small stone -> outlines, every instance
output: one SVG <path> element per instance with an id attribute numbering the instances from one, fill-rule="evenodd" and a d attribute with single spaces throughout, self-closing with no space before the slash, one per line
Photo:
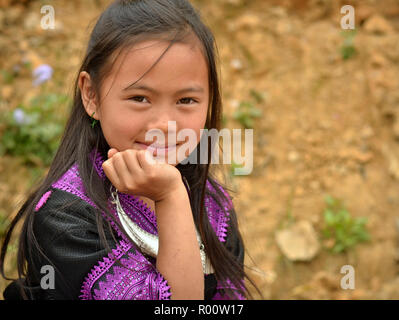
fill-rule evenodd
<path id="1" fill-rule="evenodd" d="M 366 163 L 370 161 L 373 157 L 373 153 L 369 152 L 364 152 L 360 150 L 351 148 L 345 148 L 341 150 L 336 154 L 342 159 L 349 160 L 354 160 L 361 163 Z"/>
<path id="2" fill-rule="evenodd" d="M 368 32 L 381 35 L 384 34 L 392 33 L 394 29 L 391 25 L 383 16 L 376 14 L 367 19 L 364 25 L 364 29 Z"/>
<path id="3" fill-rule="evenodd" d="M 235 100 L 231 100 L 230 103 L 231 106 L 234 110 L 238 108 L 240 104 L 240 103 L 239 101 L 234 99 Z"/>
<path id="4" fill-rule="evenodd" d="M 374 137 L 374 132 L 372 128 L 373 127 L 368 126 L 361 128 L 361 134 L 362 138 L 366 138 L 364 139 L 371 138 L 373 135 Z"/>
<path id="5" fill-rule="evenodd" d="M 313 181 L 311 181 L 310 184 L 311 189 L 316 190 L 320 190 L 320 182 L 315 180 Z"/>
<path id="6" fill-rule="evenodd" d="M 306 142 L 307 142 L 312 145 L 316 145 L 320 143 L 321 141 L 322 143 L 322 140 L 320 136 L 321 135 L 314 134 L 313 135 L 309 135 L 305 138 Z"/>
<path id="7" fill-rule="evenodd" d="M 373 14 L 375 10 L 373 7 L 365 5 L 361 5 L 356 8 L 355 18 L 356 20 L 356 24 L 359 25 L 365 21 Z"/>
<path id="8" fill-rule="evenodd" d="M 375 53 L 371 55 L 371 64 L 373 67 L 380 68 L 386 66 L 387 62 L 386 58 L 382 55 L 378 53 Z"/>
<path id="9" fill-rule="evenodd" d="M 301 187 L 299 186 L 297 187 L 296 187 L 295 191 L 295 195 L 297 196 L 301 196 L 305 194 L 305 190 Z"/>
<path id="10" fill-rule="evenodd" d="M 235 70 L 241 70 L 243 67 L 242 63 L 240 59 L 233 59 L 231 62 L 231 67 Z"/>
<path id="11" fill-rule="evenodd" d="M 299 153 L 295 151 L 290 151 L 288 154 L 288 160 L 291 162 L 297 162 L 299 158 Z"/>
<path id="12" fill-rule="evenodd" d="M 283 18 L 287 17 L 287 11 L 284 7 L 280 6 L 277 6 L 269 8 L 269 14 L 275 17 L 279 18 Z"/>
<path id="13" fill-rule="evenodd" d="M 309 217 L 310 222 L 314 225 L 316 225 L 320 223 L 320 216 L 319 214 L 315 214 Z"/>
<path id="14" fill-rule="evenodd" d="M 56 31 L 60 32 L 64 31 L 64 24 L 59 19 L 55 21 L 55 27 L 54 25 Z"/>
<path id="15" fill-rule="evenodd" d="M 319 128 L 323 130 L 327 130 L 331 128 L 332 124 L 331 126 L 331 122 L 322 120 L 322 121 L 319 122 Z"/>
<path id="16" fill-rule="evenodd" d="M 313 259 L 317 254 L 320 248 L 320 246 L 317 235 L 313 227 L 309 221 L 302 220 L 287 228 L 282 230 L 277 231 L 275 238 L 278 246 L 282 252 L 289 260 L 294 261 L 309 261 Z"/>
<path id="17" fill-rule="evenodd" d="M 260 23 L 260 19 L 256 15 L 250 14 L 245 14 L 238 19 L 236 23 L 236 27 L 241 28 L 250 28 L 250 29 L 258 27 Z"/>
<path id="18" fill-rule="evenodd" d="M 335 245 L 335 240 L 331 238 L 329 239 L 327 239 L 323 241 L 324 247 L 326 247 L 328 249 L 333 249 L 333 248 Z"/>
<path id="19" fill-rule="evenodd" d="M 317 272 L 312 281 L 313 282 L 317 283 L 324 288 L 328 289 L 330 291 L 338 290 L 340 282 L 338 281 L 337 276 L 332 274 L 325 271 L 321 271 Z"/>
<path id="20" fill-rule="evenodd" d="M 362 152 L 358 150 L 355 152 L 354 153 L 354 159 L 358 162 L 363 164 L 367 163 L 372 160 L 373 156 L 373 153 L 369 152 Z"/>
<path id="21" fill-rule="evenodd" d="M 286 20 L 280 20 L 278 21 L 277 22 L 275 28 L 276 33 L 279 35 L 286 35 L 286 34 L 291 32 L 293 28 L 290 22 Z"/>

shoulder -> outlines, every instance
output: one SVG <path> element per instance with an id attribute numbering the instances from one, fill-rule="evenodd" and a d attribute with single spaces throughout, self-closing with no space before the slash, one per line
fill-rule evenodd
<path id="1" fill-rule="evenodd" d="M 41 266 L 46 265 L 54 266 L 56 288 L 45 291 L 45 295 L 51 295 L 57 299 L 74 299 L 78 297 L 83 280 L 93 266 L 109 252 L 100 238 L 96 221 L 96 209 L 79 197 L 69 192 L 55 188 L 51 188 L 43 194 L 35 206 L 35 212 L 33 212 L 33 230 L 35 242 L 30 243 L 31 251 L 27 259 L 30 272 L 28 276 L 31 280 L 40 279 Z M 108 243 L 110 248 L 114 248 L 116 244 L 108 229 L 104 229 L 105 239 Z"/>
<path id="2" fill-rule="evenodd" d="M 51 187 L 49 190 L 43 193 L 40 198 L 35 205 L 34 211 L 38 213 L 39 212 L 43 212 L 43 210 L 61 206 L 68 207 L 73 207 L 75 210 L 77 206 L 78 207 L 83 206 L 87 208 L 93 207 L 85 201 L 79 197 L 69 192 L 55 188 Z"/>
<path id="3" fill-rule="evenodd" d="M 34 220 L 33 225 L 35 233 L 45 234 L 51 238 L 58 236 L 68 230 L 88 228 L 96 226 L 95 215 L 95 208 L 79 197 L 69 192 L 54 188 L 50 188 L 49 190 L 42 194 L 39 200 L 35 205 L 34 210 Z"/>

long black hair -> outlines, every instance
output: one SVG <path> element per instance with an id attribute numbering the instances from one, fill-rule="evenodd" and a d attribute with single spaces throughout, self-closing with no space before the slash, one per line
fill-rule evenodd
<path id="1" fill-rule="evenodd" d="M 200 15 L 187 0 L 120 0 L 112 3 L 100 16 L 91 34 L 86 53 L 78 74 L 83 71 L 89 72 L 95 91 L 98 92 L 105 77 L 110 71 L 117 56 L 125 49 L 139 41 L 151 38 L 168 40 L 171 44 L 184 40 L 187 35 L 194 35 L 200 41 L 203 53 L 208 66 L 210 98 L 205 128 L 220 130 L 222 111 L 221 94 L 216 62 L 217 49 L 214 37 L 209 29 L 201 20 Z M 18 251 L 18 277 L 20 281 L 27 273 L 26 259 L 34 249 L 40 249 L 33 231 L 34 207 L 44 193 L 76 162 L 79 167 L 79 173 L 88 197 L 93 200 L 99 210 L 107 214 L 113 220 L 113 215 L 109 213 L 107 202 L 110 196 L 110 182 L 107 178 L 104 183 L 93 168 L 93 163 L 89 155 L 94 148 L 106 159 L 109 148 L 101 129 L 101 124 L 93 128 L 89 125 L 90 119 L 83 105 L 77 76 L 74 87 L 74 98 L 71 113 L 59 146 L 48 172 L 39 185 L 28 197 L 11 223 L 3 242 L 0 259 L 0 269 L 4 278 L 8 279 L 4 273 L 4 262 L 11 235 L 18 221 L 25 217 L 20 235 Z M 176 166 L 189 185 L 191 206 L 194 219 L 215 272 L 216 279 L 223 282 L 229 279 L 242 295 L 251 297 L 249 290 L 240 281 L 246 277 L 256 289 L 256 285 L 246 275 L 243 264 L 219 240 L 212 228 L 204 208 L 204 200 L 207 192 L 206 181 L 210 182 L 217 192 L 210 194 L 221 205 L 229 200 L 217 185 L 221 185 L 210 170 L 212 145 L 208 142 L 208 164 L 180 164 Z M 243 245 L 239 230 L 235 211 L 232 207 L 229 213 L 230 220 L 229 231 L 235 234 Z M 97 213 L 98 231 L 101 239 L 106 244 L 102 214 Z M 226 290 L 227 294 L 231 295 L 232 291 Z M 198 144 L 196 152 L 200 153 Z"/>

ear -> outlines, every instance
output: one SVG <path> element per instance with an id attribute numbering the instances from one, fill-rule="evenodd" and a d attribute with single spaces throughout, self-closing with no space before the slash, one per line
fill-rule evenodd
<path id="1" fill-rule="evenodd" d="M 90 76 L 86 71 L 82 71 L 79 75 L 78 84 L 81 94 L 83 105 L 85 109 L 89 116 L 92 116 L 94 119 L 99 120 L 99 109 L 97 103 L 96 95 L 95 92 Z M 93 112 L 95 112 L 94 116 Z"/>

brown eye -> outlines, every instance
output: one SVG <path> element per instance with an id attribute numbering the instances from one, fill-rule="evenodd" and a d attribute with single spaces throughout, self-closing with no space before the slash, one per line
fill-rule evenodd
<path id="1" fill-rule="evenodd" d="M 142 100 L 145 99 L 147 99 L 143 96 L 135 96 L 128 99 L 136 102 L 141 102 L 139 103 L 147 102 Z"/>
<path id="2" fill-rule="evenodd" d="M 192 98 L 188 97 L 184 98 L 183 98 L 178 101 L 182 102 L 182 104 L 192 104 L 198 102 Z M 192 103 L 189 102 L 192 101 Z"/>

